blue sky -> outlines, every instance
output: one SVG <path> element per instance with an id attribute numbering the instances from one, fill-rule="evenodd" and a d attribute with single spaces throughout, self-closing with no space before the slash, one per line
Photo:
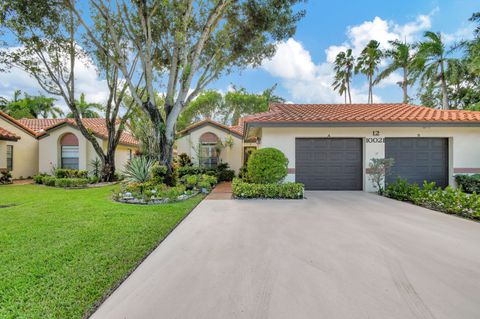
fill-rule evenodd
<path id="1" fill-rule="evenodd" d="M 252 92 L 260 92 L 278 83 L 276 93 L 289 101 L 299 103 L 335 103 L 342 102 L 342 98 L 331 89 L 332 75 L 332 59 L 340 49 L 351 48 L 357 53 L 372 38 L 381 42 L 383 46 L 388 46 L 388 40 L 405 37 L 410 41 L 420 40 L 425 30 L 440 31 L 450 43 L 472 35 L 473 25 L 467 22 L 472 13 L 480 10 L 478 0 L 448 0 L 359 1 L 345 0 L 327 1 L 311 0 L 298 7 L 306 9 L 306 17 L 299 23 L 296 35 L 284 43 L 279 43 L 276 55 L 257 69 L 250 69 L 225 76 L 211 84 L 210 88 L 226 92 L 232 84 L 238 87 L 243 87 Z M 15 88 L 31 94 L 42 93 L 36 82 L 20 71 L 0 74 L 0 96 L 11 97 Z M 91 68 L 82 67 L 77 73 L 77 91 L 84 92 L 90 101 L 101 102 L 106 95 L 104 82 L 99 79 Z M 399 75 L 394 75 L 379 87 L 374 88 L 375 102 L 401 102 L 401 90 L 396 84 Z M 354 78 L 353 102 L 366 102 L 366 81 L 361 75 Z"/>

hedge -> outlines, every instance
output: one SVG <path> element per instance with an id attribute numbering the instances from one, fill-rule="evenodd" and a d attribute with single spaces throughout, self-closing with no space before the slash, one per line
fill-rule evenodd
<path id="1" fill-rule="evenodd" d="M 39 184 L 43 184 L 47 186 L 57 187 L 70 188 L 75 188 L 84 187 L 92 181 L 87 178 L 58 178 L 53 176 L 45 175 L 36 175 L 34 177 L 35 183 Z"/>
<path id="2" fill-rule="evenodd" d="M 294 199 L 302 199 L 304 196 L 304 185 L 300 183 L 295 183 L 291 182 L 278 184 L 277 183 L 263 184 L 258 184 L 248 183 L 244 181 L 239 178 L 235 178 L 232 184 L 232 188 L 233 194 L 235 198 L 261 198 Z"/>
<path id="3" fill-rule="evenodd" d="M 56 169 L 55 172 L 55 177 L 58 178 L 87 178 L 88 176 L 88 171 L 84 170 L 63 169 L 62 169 Z"/>
<path id="4" fill-rule="evenodd" d="M 475 219 L 480 219 L 480 195 L 475 193 L 469 194 L 463 192 L 461 188 L 454 189 L 448 185 L 444 190 L 440 187 L 436 187 L 434 182 L 431 183 L 425 182 L 422 187 L 416 184 L 409 184 L 405 179 L 397 179 L 397 181 L 387 186 L 384 196 L 399 200 L 411 202 L 417 205 L 450 214 L 456 214 L 465 217 Z"/>
<path id="5" fill-rule="evenodd" d="M 475 193 L 480 194 L 480 174 L 476 174 L 474 175 L 456 175 L 455 178 L 457 183 L 465 192 L 470 193 Z"/>

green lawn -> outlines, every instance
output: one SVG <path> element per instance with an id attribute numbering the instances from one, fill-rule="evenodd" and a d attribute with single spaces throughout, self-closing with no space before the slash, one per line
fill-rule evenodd
<path id="1" fill-rule="evenodd" d="M 65 190 L 33 185 L 22 186 L 0 186 L 0 206 L 12 204 L 15 206 L 0 209 L 0 318 L 80 318 L 88 314 L 141 260 L 161 242 L 164 238 L 194 207 L 203 197 L 199 196 L 184 202 L 159 206 L 143 206 L 114 203 L 110 199 L 113 187 L 108 187 L 77 190 Z"/>

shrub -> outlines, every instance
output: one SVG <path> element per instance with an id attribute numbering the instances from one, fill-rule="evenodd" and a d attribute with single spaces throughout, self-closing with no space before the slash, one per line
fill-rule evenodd
<path id="1" fill-rule="evenodd" d="M 476 174 L 474 175 L 457 175 L 456 174 L 455 179 L 457 183 L 465 192 L 470 193 L 475 193 L 480 194 L 480 174 Z"/>
<path id="2" fill-rule="evenodd" d="M 44 185 L 49 186 L 55 186 L 55 182 L 56 178 L 53 176 L 46 176 L 44 177 L 43 177 L 42 181 Z"/>
<path id="3" fill-rule="evenodd" d="M 35 183 L 38 184 L 43 184 L 43 178 L 50 175 L 46 174 L 47 173 L 41 173 L 36 175 L 33 178 Z"/>
<path id="4" fill-rule="evenodd" d="M 454 189 L 449 186 L 444 189 L 437 187 L 434 182 L 429 183 L 425 181 L 421 189 L 417 184 L 409 184 L 406 180 L 398 179 L 395 183 L 389 184 L 385 191 L 385 196 L 404 201 L 409 201 L 415 204 L 450 214 L 455 214 L 471 218 L 480 218 L 480 196 L 475 193 L 469 194 L 463 192 L 461 188 Z"/>
<path id="5" fill-rule="evenodd" d="M 207 183 L 211 186 L 212 186 L 216 185 L 218 180 L 217 179 L 216 177 L 211 175 L 205 174 L 204 174 L 200 177 L 199 182 L 202 182 Z"/>
<path id="6" fill-rule="evenodd" d="M 288 160 L 282 152 L 274 148 L 264 148 L 256 151 L 249 157 L 247 169 L 248 169 L 248 178 L 252 183 L 261 184 L 277 183 L 282 181 L 287 176 L 288 170 Z"/>
<path id="7" fill-rule="evenodd" d="M 191 189 L 196 187 L 199 180 L 198 175 L 185 175 L 184 178 L 185 184 L 188 189 Z"/>
<path id="8" fill-rule="evenodd" d="M 152 179 L 155 183 L 159 184 L 163 183 L 164 180 L 167 173 L 168 169 L 165 165 L 160 165 L 157 161 L 151 168 L 150 173 L 151 171 L 151 177 Z"/>
<path id="9" fill-rule="evenodd" d="M 134 156 L 126 166 L 124 173 L 127 181 L 132 182 L 146 183 L 151 177 L 151 169 L 154 164 L 154 161 L 144 156 Z"/>
<path id="10" fill-rule="evenodd" d="M 100 159 L 98 158 L 93 159 L 95 160 L 91 160 L 90 165 L 92 167 L 91 174 L 95 177 L 100 178 L 101 176 L 102 167 L 102 163 Z"/>
<path id="11" fill-rule="evenodd" d="M 88 171 L 84 170 L 61 169 L 60 169 L 56 169 L 55 172 L 54 176 L 57 178 L 87 178 L 88 176 Z"/>
<path id="12" fill-rule="evenodd" d="M 78 187 L 84 187 L 88 184 L 90 180 L 87 178 L 55 178 L 54 182 L 54 186 L 57 187 L 69 188 Z"/>
<path id="13" fill-rule="evenodd" d="M 229 164 L 227 163 L 220 163 L 217 167 L 216 171 L 216 175 L 217 179 L 219 182 L 224 181 L 232 181 L 232 180 L 235 176 L 235 171 L 230 169 L 229 168 Z"/>
<path id="14" fill-rule="evenodd" d="M 181 167 L 191 166 L 192 164 L 191 158 L 185 153 L 180 153 L 178 157 L 178 165 Z"/>
<path id="15" fill-rule="evenodd" d="M 1 171 L 0 174 L 0 185 L 3 184 L 11 184 L 13 182 L 12 179 L 12 174 L 8 171 Z"/>
<path id="16" fill-rule="evenodd" d="M 248 183 L 239 178 L 235 178 L 233 181 L 232 186 L 233 195 L 237 198 L 267 198 L 296 199 L 300 199 L 304 197 L 304 185 L 300 183 L 295 183 L 291 182 L 279 184 L 279 183 L 262 184 L 258 184 Z"/>
<path id="17" fill-rule="evenodd" d="M 186 175 L 194 175 L 203 174 L 207 172 L 207 169 L 202 167 L 194 166 L 186 166 L 178 168 L 177 173 L 179 177 L 180 178 L 181 178 Z"/>

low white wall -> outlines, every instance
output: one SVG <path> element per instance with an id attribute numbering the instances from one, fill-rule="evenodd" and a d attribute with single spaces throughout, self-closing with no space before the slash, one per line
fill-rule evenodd
<path id="1" fill-rule="evenodd" d="M 273 147 L 279 149 L 286 155 L 289 160 L 289 168 L 293 171 L 295 168 L 295 138 L 308 137 L 340 137 L 363 138 L 363 176 L 364 190 L 371 192 L 376 191 L 365 172 L 372 158 L 383 158 L 385 155 L 385 144 L 381 141 L 386 137 L 438 137 L 449 138 L 449 183 L 454 186 L 454 174 L 469 171 L 480 170 L 480 128 L 472 127 L 339 127 L 335 128 L 331 127 L 318 127 L 302 128 L 266 127 L 262 129 L 262 137 L 260 147 Z M 295 181 L 295 174 L 289 174 L 286 180 Z M 378 131 L 378 136 L 374 136 L 374 131 Z M 376 140 L 369 140 L 372 138 L 376 138 Z"/>

